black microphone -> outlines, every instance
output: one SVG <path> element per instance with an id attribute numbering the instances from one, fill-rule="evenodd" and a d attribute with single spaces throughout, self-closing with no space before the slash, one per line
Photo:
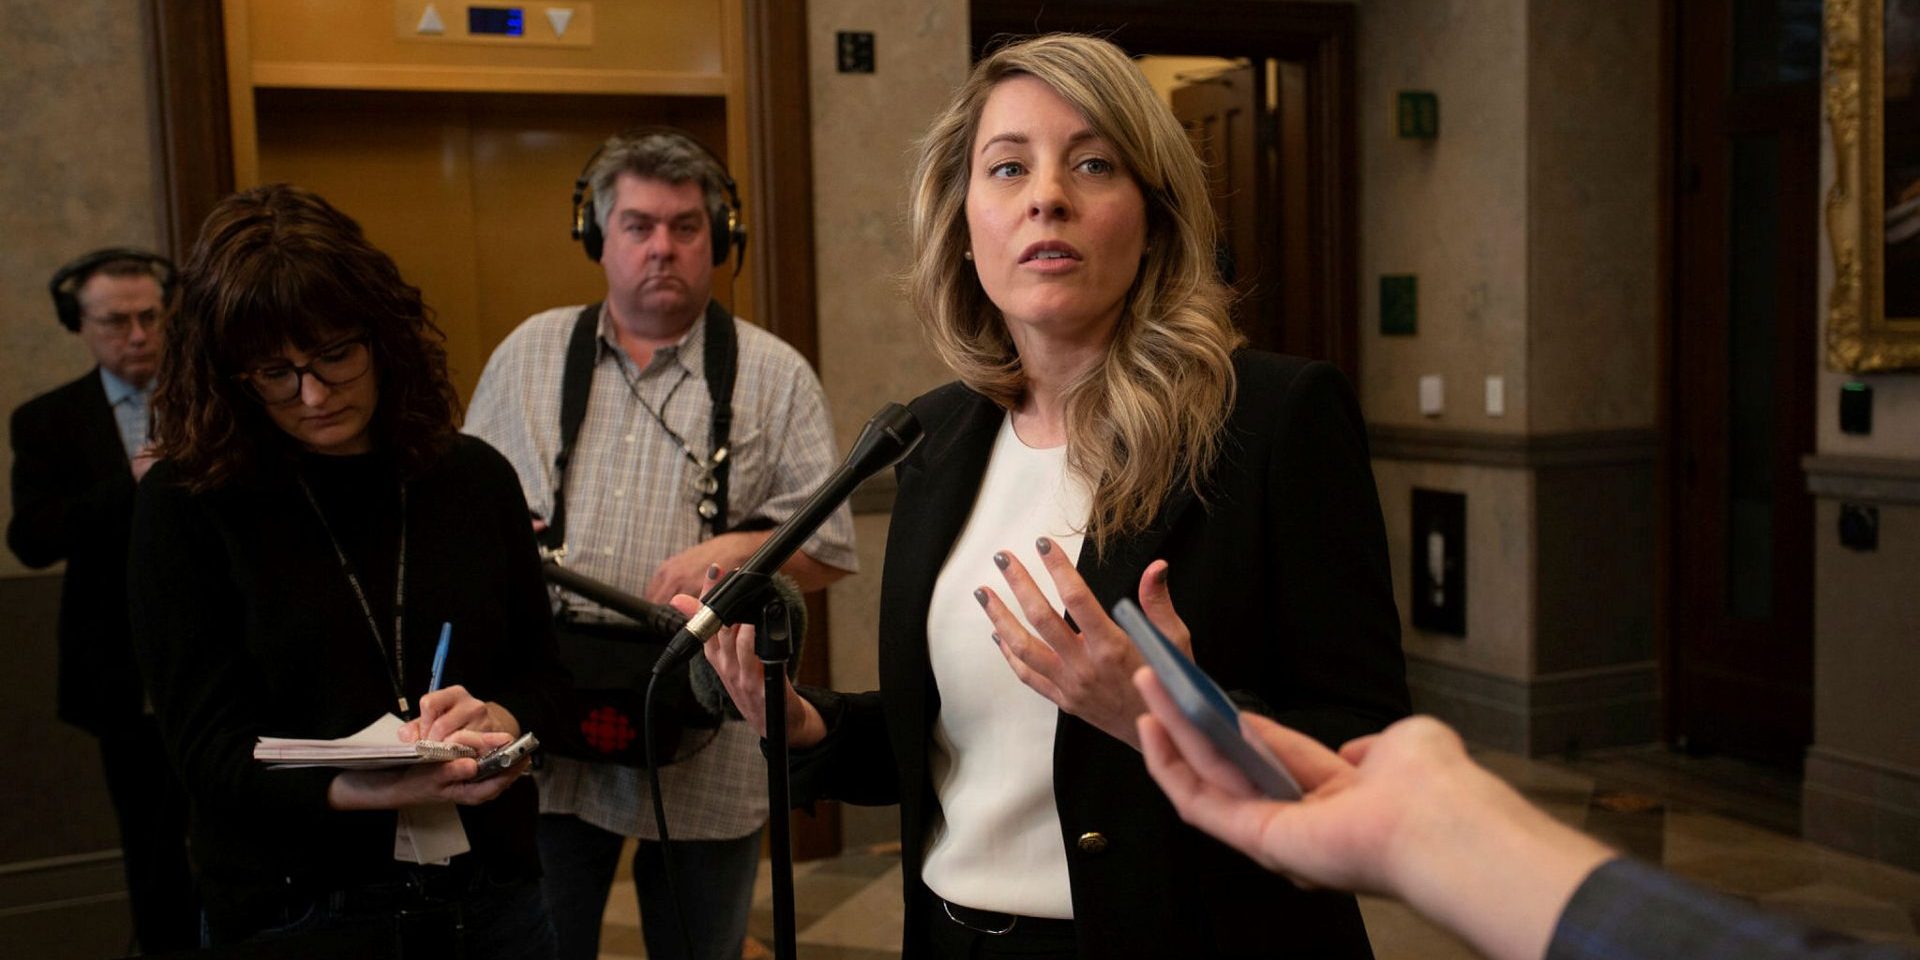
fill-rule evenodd
<path id="1" fill-rule="evenodd" d="M 543 575 L 550 583 L 633 620 L 658 642 L 658 638 L 672 636 L 685 625 L 686 618 L 668 605 L 655 603 L 619 589 L 608 583 L 583 575 L 561 565 L 554 559 L 541 564 Z"/>
<path id="2" fill-rule="evenodd" d="M 888 403 L 868 421 L 845 461 L 792 516 L 779 526 L 741 568 L 731 573 L 703 598 L 701 607 L 680 630 L 654 665 L 653 672 L 659 675 L 687 658 L 724 625 L 736 623 L 750 614 L 762 600 L 769 578 L 863 481 L 905 457 L 922 440 L 923 432 L 915 416 L 899 403 Z"/>

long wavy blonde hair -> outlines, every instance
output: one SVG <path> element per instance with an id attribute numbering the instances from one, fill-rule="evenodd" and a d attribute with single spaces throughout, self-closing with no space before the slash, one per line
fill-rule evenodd
<path id="1" fill-rule="evenodd" d="M 980 62 L 920 143 L 911 203 L 912 267 L 907 278 L 908 294 L 938 354 L 965 384 L 1011 410 L 1026 391 L 1027 377 L 999 309 L 989 300 L 964 252 L 970 248 L 965 211 L 973 143 L 984 104 L 997 84 L 1016 75 L 1033 75 L 1077 109 L 1097 134 L 1111 144 L 1144 196 L 1147 214 L 1146 252 L 1104 359 L 1065 387 L 1067 465 L 1093 489 L 1087 535 L 1099 552 L 1114 538 L 1142 531 L 1177 484 L 1203 495 L 1201 484 L 1220 449 L 1222 428 L 1236 387 L 1230 353 L 1244 341 L 1228 316 L 1229 291 L 1219 280 L 1215 256 L 1216 224 L 1201 164 L 1181 126 L 1124 52 L 1105 40 L 1081 35 L 1050 34 L 1003 47 Z"/>

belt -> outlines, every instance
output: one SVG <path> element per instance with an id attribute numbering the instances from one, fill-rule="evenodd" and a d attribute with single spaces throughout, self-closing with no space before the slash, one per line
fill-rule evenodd
<path id="1" fill-rule="evenodd" d="M 455 869 L 417 867 L 404 869 L 400 874 L 339 888 L 309 890 L 307 896 L 340 914 L 384 913 L 399 910 L 464 904 L 493 883 L 485 869 Z"/>
<path id="2" fill-rule="evenodd" d="M 993 936 L 1019 934 L 1040 937 L 1070 939 L 1075 936 L 1075 922 L 1070 919 L 1033 917 L 972 908 L 953 903 L 933 895 L 940 914 L 953 923 L 977 933 Z"/>

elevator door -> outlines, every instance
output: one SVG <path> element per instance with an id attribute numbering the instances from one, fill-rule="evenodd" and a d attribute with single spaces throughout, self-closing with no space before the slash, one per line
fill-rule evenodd
<path id="1" fill-rule="evenodd" d="M 463 400 L 469 396 L 493 348 L 525 317 L 550 307 L 593 302 L 604 296 L 604 276 L 569 237 L 570 194 L 585 161 L 609 134 L 641 123 L 677 125 L 725 156 L 723 103 L 720 98 L 409 93 L 348 91 L 262 90 L 256 95 L 262 182 L 285 180 L 316 191 L 360 222 L 374 244 L 394 257 L 404 277 L 419 287 L 445 333 L 452 376 Z M 748 283 L 731 284 L 731 267 L 715 270 L 715 294 L 727 306 L 739 307 Z"/>

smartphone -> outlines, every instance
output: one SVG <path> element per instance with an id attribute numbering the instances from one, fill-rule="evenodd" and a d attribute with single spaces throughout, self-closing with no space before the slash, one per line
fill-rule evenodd
<path id="1" fill-rule="evenodd" d="M 1183 715 L 1210 740 L 1215 749 L 1237 766 L 1257 790 L 1276 800 L 1299 800 L 1303 794 L 1296 781 L 1264 744 L 1242 734 L 1239 711 L 1221 688 L 1189 658 L 1172 644 L 1148 619 L 1132 600 L 1123 598 L 1112 607 L 1112 616 L 1133 642 Z"/>
<path id="2" fill-rule="evenodd" d="M 513 741 L 494 750 L 479 758 L 478 770 L 473 779 L 480 780 L 491 778 L 504 772 L 537 749 L 540 745 L 537 737 L 529 731 Z"/>

